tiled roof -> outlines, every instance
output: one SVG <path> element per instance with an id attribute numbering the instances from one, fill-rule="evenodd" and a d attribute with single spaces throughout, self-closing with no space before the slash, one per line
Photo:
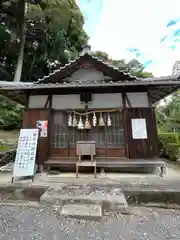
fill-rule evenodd
<path id="1" fill-rule="evenodd" d="M 104 61 L 92 55 L 94 54 L 90 53 L 80 53 L 74 60 L 68 61 L 70 62 L 66 64 L 48 75 L 43 77 L 44 78 L 39 78 L 36 83 L 40 83 L 44 81 L 46 79 L 56 74 L 57 73 L 58 73 L 65 69 L 69 66 L 70 66 L 77 61 L 82 57 L 86 55 L 89 56 L 87 55 L 91 56 L 91 58 L 99 62 L 119 73 L 123 73 L 122 74 L 129 77 L 130 78 L 138 80 L 138 78 L 134 76 L 130 75 L 132 74 L 126 73 L 126 72 L 121 70 L 117 67 L 116 67 L 113 65 L 111 65 Z"/>
<path id="2" fill-rule="evenodd" d="M 35 83 L 29 82 L 14 82 L 4 81 L 0 81 L 0 87 L 7 86 L 14 87 L 12 86 L 18 87 L 27 86 L 31 86 Z"/>
<path id="3" fill-rule="evenodd" d="M 63 88 L 73 88 L 78 87 L 76 88 L 87 87 L 102 87 L 115 86 L 113 87 L 120 86 L 144 86 L 153 85 L 151 86 L 160 85 L 180 85 L 180 80 L 178 75 L 176 76 L 171 76 L 152 78 L 144 78 L 138 79 L 135 81 L 115 81 L 117 82 L 111 81 L 88 81 L 90 82 L 77 81 L 74 83 L 62 82 L 64 83 L 38 83 L 20 82 L 22 83 L 6 82 L 4 81 L 0 82 L 0 89 L 5 90 L 21 90 L 36 89 Z"/>
<path id="4" fill-rule="evenodd" d="M 50 89 L 65 89 L 62 91 L 68 92 L 75 88 L 101 88 L 114 87 L 112 88 L 134 86 L 138 87 L 143 86 L 147 86 L 150 95 L 153 103 L 157 102 L 161 99 L 175 91 L 180 87 L 180 81 L 179 76 L 165 76 L 167 77 L 151 78 L 139 79 L 135 81 L 112 81 L 108 82 L 96 81 L 85 82 L 85 83 L 81 81 L 73 83 L 36 83 L 22 82 L 18 83 L 12 82 L 0 81 L 0 94 L 1 94 L 21 104 L 25 105 L 27 100 L 26 95 L 29 90 L 42 90 L 48 93 Z"/>
<path id="5" fill-rule="evenodd" d="M 144 81 L 154 81 L 152 82 L 157 81 L 167 81 L 165 80 L 169 81 L 167 80 L 171 81 L 169 80 L 174 81 L 180 80 L 180 76 L 178 73 L 177 75 L 173 75 L 165 76 L 158 77 L 144 78 L 139 78 L 139 80 Z"/>

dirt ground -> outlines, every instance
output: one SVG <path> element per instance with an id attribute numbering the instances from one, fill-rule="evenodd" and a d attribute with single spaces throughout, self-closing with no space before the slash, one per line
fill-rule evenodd
<path id="1" fill-rule="evenodd" d="M 19 130 L 15 130 L 9 131 L 0 130 L 0 141 L 2 140 L 6 141 L 10 142 L 8 141 L 12 141 L 16 142 L 18 140 L 19 134 Z"/>

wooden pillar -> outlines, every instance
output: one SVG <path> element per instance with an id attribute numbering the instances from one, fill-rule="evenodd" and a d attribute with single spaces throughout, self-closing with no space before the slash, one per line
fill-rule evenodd
<path id="1" fill-rule="evenodd" d="M 151 107 L 152 111 L 152 124 L 154 128 L 153 132 L 154 130 L 154 140 L 156 144 L 156 148 L 154 150 L 155 155 L 159 156 L 159 152 L 158 141 L 158 132 L 156 118 L 155 111 L 155 107 Z"/>
<path id="2" fill-rule="evenodd" d="M 48 144 L 47 157 L 47 161 L 51 153 L 52 145 L 52 135 L 53 119 L 53 113 L 52 109 L 53 99 L 52 93 L 51 92 L 48 96 L 47 101 L 45 105 L 45 109 L 46 107 L 49 111 L 48 124 Z"/>
<path id="3" fill-rule="evenodd" d="M 125 155 L 128 159 L 129 157 L 128 143 L 127 132 L 127 127 L 126 120 L 127 122 L 126 117 L 126 94 L 123 90 L 122 95 L 122 100 L 123 110 L 122 108 L 123 119 L 122 117 L 123 121 L 124 135 L 125 152 Z"/>

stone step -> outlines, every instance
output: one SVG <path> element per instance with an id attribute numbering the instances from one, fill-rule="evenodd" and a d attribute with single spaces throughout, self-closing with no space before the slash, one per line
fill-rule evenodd
<path id="1" fill-rule="evenodd" d="M 90 218 L 96 220 L 100 219 L 102 216 L 102 209 L 101 205 L 93 204 L 65 204 L 61 209 L 60 214 L 67 217 L 72 217 L 84 219 L 85 218 Z"/>
<path id="2" fill-rule="evenodd" d="M 94 204 L 101 205 L 104 211 L 105 210 L 111 210 L 115 211 L 117 210 L 123 213 L 127 211 L 128 205 L 125 197 L 123 192 L 119 189 L 104 190 L 104 188 L 90 190 L 89 188 L 85 186 L 82 192 L 82 188 L 78 190 L 78 186 L 71 186 L 66 188 L 65 192 L 62 187 L 58 189 L 56 188 L 49 189 L 41 196 L 40 201 L 43 202 L 51 204 L 58 205 L 62 206 L 66 204 Z"/>

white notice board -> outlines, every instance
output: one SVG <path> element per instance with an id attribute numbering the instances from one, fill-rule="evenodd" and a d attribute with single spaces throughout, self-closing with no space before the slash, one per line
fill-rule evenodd
<path id="1" fill-rule="evenodd" d="M 19 139 L 18 144 L 15 161 L 13 171 L 13 177 L 33 176 L 34 175 L 35 165 L 36 153 L 37 149 L 38 135 L 38 129 L 21 129 Z"/>
<path id="2" fill-rule="evenodd" d="M 147 132 L 146 119 L 142 118 L 138 119 L 131 119 L 132 129 L 132 135 L 133 139 L 147 139 Z"/>

